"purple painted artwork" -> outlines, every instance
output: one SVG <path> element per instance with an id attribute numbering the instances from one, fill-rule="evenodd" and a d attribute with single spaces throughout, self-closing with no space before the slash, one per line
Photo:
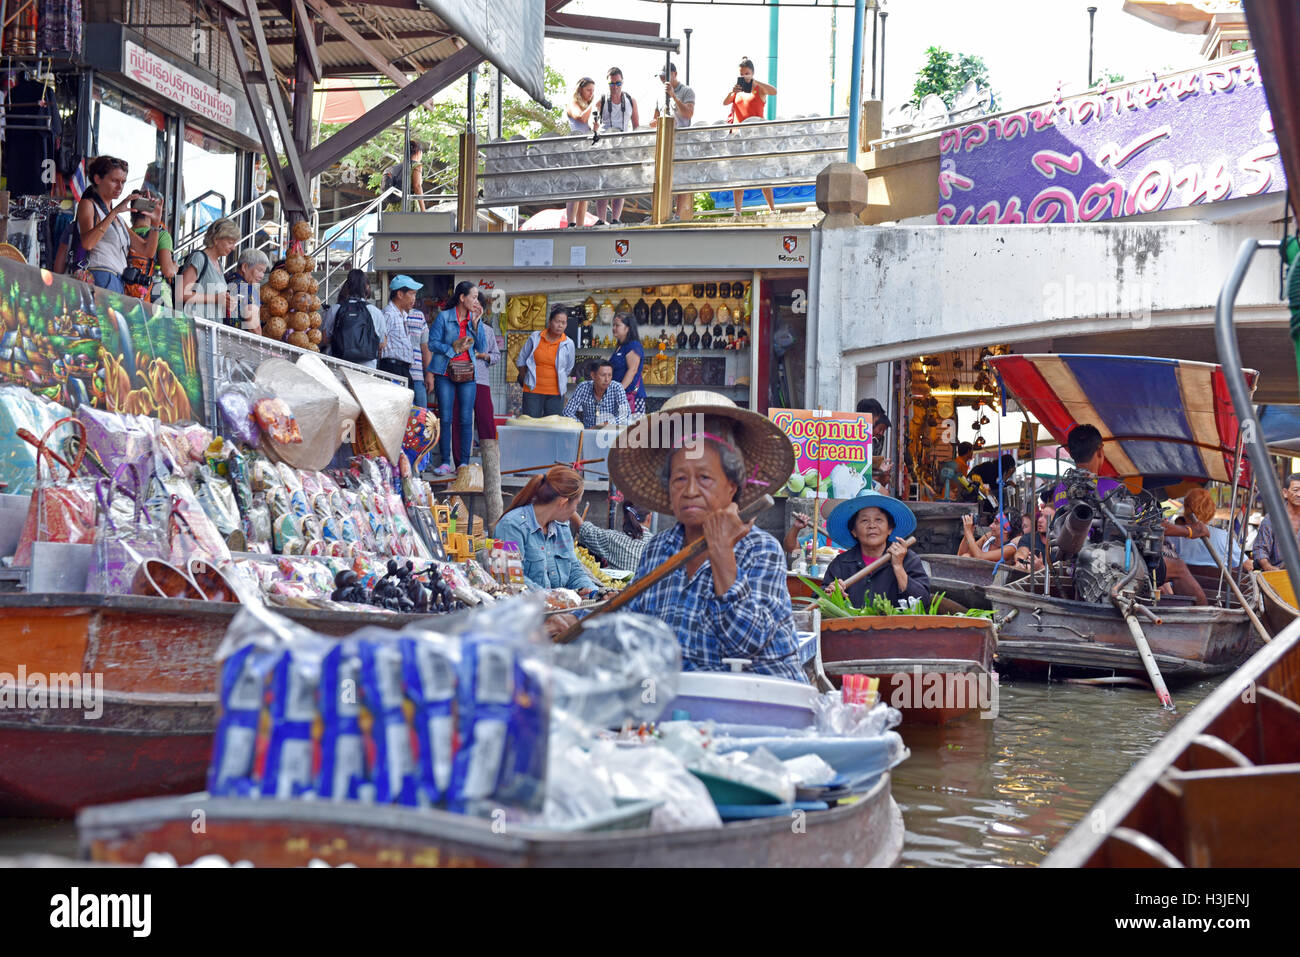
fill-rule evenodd
<path id="1" fill-rule="evenodd" d="M 936 219 L 940 225 L 1075 222 L 1092 222 L 1286 190 L 1286 182 L 1256 61 L 1246 60 L 1064 100 L 1022 113 L 1003 114 L 940 133 L 939 207 Z"/>

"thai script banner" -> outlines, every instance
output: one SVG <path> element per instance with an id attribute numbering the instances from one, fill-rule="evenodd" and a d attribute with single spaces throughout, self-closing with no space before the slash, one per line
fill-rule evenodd
<path id="1" fill-rule="evenodd" d="M 871 477 L 872 447 L 872 419 L 871 414 L 771 408 L 767 416 L 791 439 L 795 457 L 795 470 L 779 494 L 808 497 L 852 498 L 873 488 Z"/>
<path id="2" fill-rule="evenodd" d="M 141 84 L 174 101 L 179 105 L 229 128 L 235 128 L 236 101 L 205 82 L 177 68 L 167 61 L 148 52 L 128 40 L 125 44 L 125 57 L 124 72 Z"/>
<path id="3" fill-rule="evenodd" d="M 939 207 L 936 219 L 940 225 L 1073 222 L 1092 222 L 1282 191 L 1287 186 L 1257 63 L 1244 60 L 1065 100 L 1020 113 L 1004 114 L 940 133 Z"/>

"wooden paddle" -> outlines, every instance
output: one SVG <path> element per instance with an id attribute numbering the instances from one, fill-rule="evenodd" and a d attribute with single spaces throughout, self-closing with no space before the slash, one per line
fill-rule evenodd
<path id="1" fill-rule="evenodd" d="M 846 594 L 850 586 L 868 577 L 892 560 L 888 554 L 884 554 L 862 569 L 852 575 L 848 579 L 838 580 Z M 917 540 L 912 536 L 902 540 L 902 544 L 908 548 L 912 547 Z"/>
<path id="2" fill-rule="evenodd" d="M 575 639 L 587 621 L 599 614 L 611 612 L 629 603 L 656 583 L 687 563 L 706 548 L 706 539 L 702 536 L 688 543 L 680 550 L 644 577 L 632 582 L 602 607 L 592 611 L 586 618 L 578 620 L 554 638 L 555 643 L 568 643 Z M 776 503 L 771 495 L 764 495 L 739 511 L 742 523 L 747 523 Z"/>

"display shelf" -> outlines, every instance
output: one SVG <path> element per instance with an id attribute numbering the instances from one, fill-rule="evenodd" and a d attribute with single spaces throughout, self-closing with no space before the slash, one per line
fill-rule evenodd
<path id="1" fill-rule="evenodd" d="M 742 349 L 721 350 L 687 349 L 666 349 L 665 353 L 669 358 L 678 357 L 692 358 L 701 357 L 725 357 L 729 354 L 743 354 L 749 352 L 749 346 Z M 609 356 L 609 350 L 577 350 L 575 355 L 585 357 Z M 658 356 L 657 347 L 654 352 L 647 350 L 646 354 L 647 358 L 654 358 Z"/>

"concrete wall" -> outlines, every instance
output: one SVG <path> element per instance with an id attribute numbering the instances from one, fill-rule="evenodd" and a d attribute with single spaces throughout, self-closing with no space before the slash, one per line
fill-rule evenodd
<path id="1" fill-rule="evenodd" d="M 898 221 L 924 215 L 932 222 L 940 202 L 938 190 L 939 158 L 939 133 L 935 131 L 928 138 L 895 146 L 875 149 L 863 154 L 859 165 L 868 175 L 868 205 L 858 217 L 867 225 Z"/>
<path id="2" fill-rule="evenodd" d="M 858 367 L 941 349 L 1089 334 L 1167 329 L 1174 342 L 1181 326 L 1212 326 L 1214 304 L 1241 243 L 1248 238 L 1278 238 L 1281 228 L 1272 224 L 1145 223 L 1104 225 L 866 227 L 818 232 L 815 400 L 824 408 L 851 408 L 870 373 L 859 376 Z M 1287 311 L 1279 300 L 1277 255 L 1259 253 L 1237 299 L 1239 321 L 1285 325 Z M 1290 346 L 1283 335 L 1278 346 Z"/>

